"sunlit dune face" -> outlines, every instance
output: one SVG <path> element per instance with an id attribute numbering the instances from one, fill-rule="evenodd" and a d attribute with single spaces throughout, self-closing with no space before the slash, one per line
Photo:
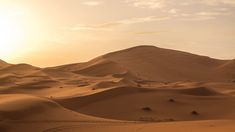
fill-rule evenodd
<path id="1" fill-rule="evenodd" d="M 1 58 L 5 58 L 9 57 L 14 54 L 18 47 L 18 43 L 19 44 L 21 40 L 22 42 L 24 32 L 23 31 L 23 27 L 18 23 L 20 23 L 17 15 L 10 12 L 6 13 L 2 12 L 0 15 L 0 56 Z"/>

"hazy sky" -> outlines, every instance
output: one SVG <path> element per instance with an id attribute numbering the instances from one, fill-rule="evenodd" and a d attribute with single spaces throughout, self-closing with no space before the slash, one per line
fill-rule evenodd
<path id="1" fill-rule="evenodd" d="M 228 59 L 235 58 L 235 0 L 0 0 L 0 59 L 13 63 L 18 63 L 22 62 L 40 66 L 49 66 L 77 62 L 86 61 L 93 58 L 108 52 L 126 48 L 138 45 L 155 45 L 159 47 L 181 50 L 222 59 Z"/>

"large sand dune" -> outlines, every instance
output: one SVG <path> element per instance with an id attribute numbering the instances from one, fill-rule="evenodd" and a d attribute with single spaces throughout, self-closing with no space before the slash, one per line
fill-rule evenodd
<path id="1" fill-rule="evenodd" d="M 192 129 L 196 131 L 230 131 L 234 130 L 235 118 L 235 60 L 220 60 L 184 52 L 160 48 L 152 46 L 140 46 L 103 55 L 85 63 L 72 64 L 54 67 L 42 68 L 37 67 L 26 64 L 9 64 L 0 60 L 0 131 L 44 131 L 48 132 L 53 131 L 120 131 L 132 131 L 132 130 L 145 132 L 154 131 L 188 131 Z M 184 129 L 178 126 L 184 126 L 188 129 Z"/>
<path id="2" fill-rule="evenodd" d="M 131 71 L 142 77 L 150 80 L 163 81 L 183 81 L 187 80 L 198 81 L 228 81 L 232 77 L 226 74 L 221 78 L 220 71 L 228 68 L 226 67 L 234 67 L 234 65 L 230 64 L 231 61 L 218 60 L 203 56 L 200 56 L 188 53 L 171 50 L 165 49 L 149 46 L 142 46 L 108 54 L 103 56 L 103 57 L 107 59 L 115 62 L 127 68 Z M 232 72 L 229 74 L 234 74 L 234 70 L 231 69 L 227 72 Z M 220 66 L 226 64 L 225 68 Z"/>
<path id="3" fill-rule="evenodd" d="M 231 81 L 231 79 L 234 79 L 234 74 L 235 74 L 233 69 L 235 65 L 234 60 L 221 60 L 210 58 L 205 56 L 201 56 L 184 52 L 160 48 L 152 46 L 140 46 L 132 48 L 107 54 L 99 57 L 86 63 L 80 64 L 66 65 L 57 68 L 69 71 L 79 74 L 93 76 L 102 76 L 124 72 L 128 71 L 133 73 L 137 76 L 144 79 L 158 81 L 185 81 L 189 80 L 194 81 Z M 226 72 L 226 74 L 223 73 Z"/>

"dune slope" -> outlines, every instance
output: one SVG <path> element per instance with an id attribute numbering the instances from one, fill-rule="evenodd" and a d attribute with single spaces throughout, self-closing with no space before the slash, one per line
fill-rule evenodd
<path id="1" fill-rule="evenodd" d="M 186 80 L 195 81 L 230 81 L 234 79 L 234 60 L 221 60 L 210 58 L 205 56 L 201 56 L 193 54 L 180 51 L 166 49 L 160 48 L 153 46 L 138 46 L 135 47 L 119 51 L 107 54 L 94 59 L 86 63 L 80 64 L 75 64 L 71 65 L 63 66 L 63 69 L 68 69 L 73 72 L 79 74 L 94 76 L 103 76 L 113 74 L 117 74 L 123 72 L 130 72 L 139 77 L 147 80 L 162 81 L 172 81 L 170 82 L 179 81 L 188 81 Z"/>
<path id="2" fill-rule="evenodd" d="M 212 90 L 208 88 L 199 87 L 186 89 L 151 89 L 131 87 L 120 87 L 91 95 L 82 97 L 77 97 L 55 100 L 63 106 L 69 109 L 82 113 L 90 115 L 104 118 L 124 120 L 145 121 L 176 121 L 197 120 L 220 119 L 235 119 L 235 98 L 225 95 L 219 93 Z"/>

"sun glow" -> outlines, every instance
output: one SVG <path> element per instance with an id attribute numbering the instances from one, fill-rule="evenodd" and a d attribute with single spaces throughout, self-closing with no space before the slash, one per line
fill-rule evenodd
<path id="1" fill-rule="evenodd" d="M 0 16 L 0 58 L 5 58 L 3 59 L 9 58 L 15 54 L 13 53 L 17 51 L 15 50 L 19 50 L 19 45 L 23 39 L 24 35 L 24 30 L 20 20 L 19 12 L 5 12 L 1 11 Z"/>

